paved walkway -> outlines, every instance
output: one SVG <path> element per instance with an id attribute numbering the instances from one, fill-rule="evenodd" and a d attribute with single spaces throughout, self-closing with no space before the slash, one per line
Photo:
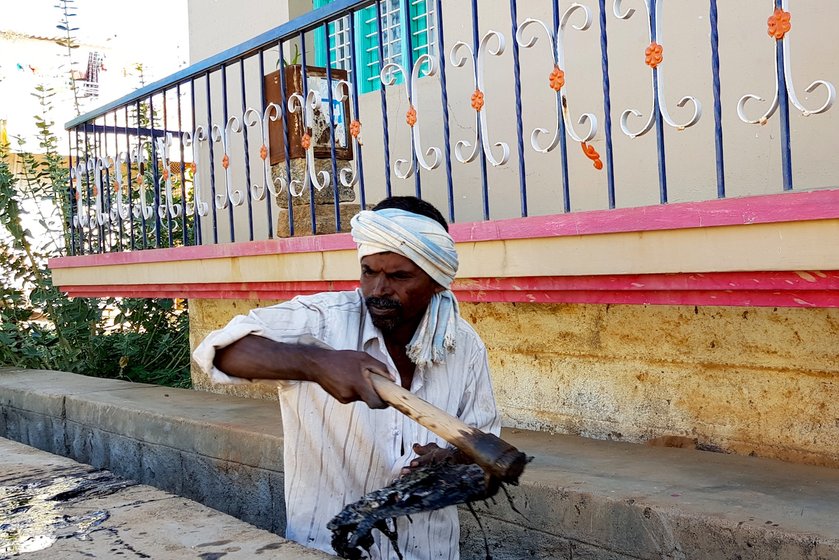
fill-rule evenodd
<path id="1" fill-rule="evenodd" d="M 5 439 L 0 437 L 0 559 L 18 557 L 24 560 L 147 558 L 156 560 L 201 559 L 248 559 L 313 560 L 332 557 L 301 546 L 197 503 L 154 488 L 121 479 L 106 471 L 100 470 Z"/>

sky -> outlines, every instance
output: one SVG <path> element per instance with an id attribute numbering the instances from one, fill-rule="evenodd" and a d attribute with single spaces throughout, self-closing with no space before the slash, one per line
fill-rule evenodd
<path id="1" fill-rule="evenodd" d="M 73 33 L 81 47 L 73 51 L 76 70 L 85 71 L 90 51 L 105 53 L 104 65 L 99 80 L 99 97 L 82 100 L 82 114 L 125 95 L 141 86 L 134 65 L 142 62 L 145 84 L 150 83 L 165 77 L 188 64 L 187 0 L 145 0 L 141 3 L 118 0 L 77 0 L 69 5 L 76 8 L 70 24 L 79 29 Z M 9 136 L 31 137 L 34 132 L 33 116 L 37 113 L 37 100 L 31 95 L 36 85 L 45 84 L 66 91 L 54 98 L 55 108 L 52 118 L 56 123 L 56 132 L 63 133 L 63 124 L 75 117 L 71 94 L 64 85 L 67 80 L 65 49 L 49 41 L 3 41 L 0 36 L 0 120 L 5 120 Z M 56 27 L 62 20 L 62 11 L 56 7 L 58 0 L 0 0 L 0 31 L 54 38 L 65 34 Z"/>
<path id="2" fill-rule="evenodd" d="M 81 42 L 108 46 L 115 50 L 144 59 L 153 72 L 169 73 L 178 67 L 177 63 L 188 62 L 187 19 L 187 0 L 145 0 L 141 3 L 122 0 L 76 0 L 69 5 L 76 8 L 72 23 L 79 29 L 75 33 Z M 0 0 L 0 30 L 13 31 L 46 36 L 62 35 L 63 31 L 56 28 L 62 18 L 62 11 L 56 7 L 58 0 Z"/>

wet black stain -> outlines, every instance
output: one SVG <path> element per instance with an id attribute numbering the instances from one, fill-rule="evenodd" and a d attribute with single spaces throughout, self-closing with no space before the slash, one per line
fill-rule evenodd
<path id="1" fill-rule="evenodd" d="M 97 510 L 74 516 L 62 514 L 61 510 L 66 505 L 85 499 L 110 495 L 137 483 L 120 479 L 108 472 L 97 469 L 75 468 L 56 469 L 46 477 L 30 477 L 11 485 L 0 485 L 0 554 L 16 555 L 22 552 L 31 552 L 48 548 L 59 539 L 76 538 L 82 540 L 87 539 L 91 532 L 101 530 L 100 525 L 111 517 L 107 510 Z M 149 557 L 133 551 L 142 558 Z"/>
<path id="2" fill-rule="evenodd" d="M 283 543 L 272 543 L 261 547 L 255 551 L 255 554 L 261 554 L 266 551 L 279 549 L 283 547 Z"/>
<path id="3" fill-rule="evenodd" d="M 198 556 L 203 560 L 217 560 L 221 558 L 227 554 L 226 552 L 206 552 L 208 553 L 203 553 Z"/>
<path id="4" fill-rule="evenodd" d="M 217 541 L 206 543 L 204 543 L 196 545 L 197 548 L 201 548 L 213 546 L 220 546 L 234 542 L 231 540 L 220 540 L 222 541 Z"/>

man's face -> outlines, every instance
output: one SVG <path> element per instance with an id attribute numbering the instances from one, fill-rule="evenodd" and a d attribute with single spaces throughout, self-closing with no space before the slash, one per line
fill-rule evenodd
<path id="1" fill-rule="evenodd" d="M 384 332 L 390 332 L 402 326 L 416 328 L 426 310 L 432 296 L 443 288 L 438 284 L 424 271 L 409 259 L 396 253 L 386 252 L 363 257 L 361 261 L 361 275 L 360 284 L 373 324 Z"/>

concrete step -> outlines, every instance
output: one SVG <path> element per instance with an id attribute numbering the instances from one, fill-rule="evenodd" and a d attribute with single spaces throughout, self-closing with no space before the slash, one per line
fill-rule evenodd
<path id="1" fill-rule="evenodd" d="M 687 449 L 651 447 L 508 429 L 501 436 L 534 457 L 518 486 L 510 489 L 514 510 L 502 494 L 494 504 L 475 504 L 494 560 L 530 558 L 754 560 L 775 559 L 839 560 L 839 470 Z M 282 435 L 277 403 L 86 377 L 60 372 L 0 369 L 0 436 L 21 441 L 198 501 L 280 535 L 284 525 L 282 498 Z M 484 538 L 470 512 L 462 509 L 462 558 L 485 558 Z"/>
<path id="2" fill-rule="evenodd" d="M 332 558 L 322 552 L 311 550 L 195 502 L 155 488 L 121 479 L 110 473 L 0 437 L 0 559 L 21 556 L 28 560 L 80 560 L 86 558 L 152 558 L 156 560 L 174 560 L 202 558 L 250 559 L 261 556 L 284 560 L 312 560 Z"/>

